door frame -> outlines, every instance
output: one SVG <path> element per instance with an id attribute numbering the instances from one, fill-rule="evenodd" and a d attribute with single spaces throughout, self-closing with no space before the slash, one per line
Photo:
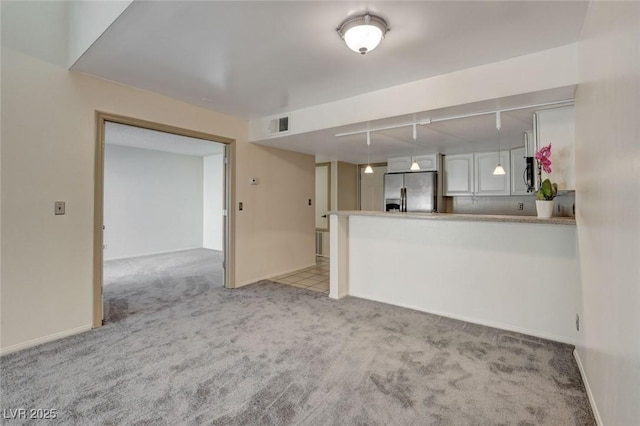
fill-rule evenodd
<path id="1" fill-rule="evenodd" d="M 235 191 L 235 183 L 233 177 L 233 171 L 235 167 L 235 140 L 226 137 L 135 118 L 96 110 L 96 139 L 94 189 L 94 213 L 93 280 L 92 284 L 93 296 L 93 328 L 101 327 L 103 323 L 103 240 L 104 214 L 104 192 L 105 126 L 106 122 L 110 122 L 210 141 L 224 144 L 224 176 L 223 225 L 223 283 L 226 288 L 235 288 L 235 256 L 233 250 L 235 239 L 234 226 L 234 212 L 232 208 Z"/>

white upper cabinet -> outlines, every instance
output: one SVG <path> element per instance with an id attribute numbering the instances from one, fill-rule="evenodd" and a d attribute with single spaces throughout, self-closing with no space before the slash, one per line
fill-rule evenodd
<path id="1" fill-rule="evenodd" d="M 460 155 L 448 155 L 444 157 L 444 195 L 448 196 L 467 195 L 472 195 L 474 190 L 473 186 L 474 154 L 462 154 Z"/>
<path id="2" fill-rule="evenodd" d="M 575 106 L 567 106 L 569 107 L 556 108 L 539 111 L 534 114 L 534 128 L 536 132 L 536 145 L 538 149 L 549 144 L 552 145 L 551 157 L 552 165 L 552 174 L 546 175 L 543 171 L 543 179 L 548 178 L 553 182 L 557 183 L 560 190 L 575 190 L 575 153 L 574 149 L 575 139 Z"/>
<path id="3" fill-rule="evenodd" d="M 505 171 L 506 175 L 492 175 L 498 161 L 498 153 L 496 152 L 450 155 L 444 156 L 444 196 L 461 196 L 476 195 L 480 196 L 501 195 L 511 195 L 511 164 L 509 151 L 501 151 L 500 156 L 500 162 Z"/>
<path id="4" fill-rule="evenodd" d="M 438 154 L 432 154 L 430 155 L 422 155 L 413 157 L 420 167 L 420 171 L 438 171 L 437 159 L 438 161 Z"/>
<path id="5" fill-rule="evenodd" d="M 505 175 L 495 175 L 493 174 L 498 162 L 498 152 L 479 153 L 475 153 L 475 182 L 474 191 L 475 195 L 510 195 L 510 162 L 509 151 L 500 151 L 500 163 L 503 167 L 506 173 Z"/>
<path id="6" fill-rule="evenodd" d="M 388 158 L 387 168 L 389 173 L 398 172 L 411 172 L 410 168 L 414 158 L 420 167 L 420 171 L 437 171 L 438 167 L 437 165 L 438 161 L 438 154 L 431 154 L 429 155 L 423 155 L 412 157 L 398 157 Z"/>
<path id="7" fill-rule="evenodd" d="M 526 166 L 526 150 L 525 147 L 511 149 L 511 195 L 530 195 L 533 193 L 527 193 L 527 188 L 524 177 Z"/>
<path id="8" fill-rule="evenodd" d="M 395 157 L 393 158 L 388 158 L 387 169 L 387 173 L 402 172 L 409 171 L 411 164 L 411 157 Z"/>

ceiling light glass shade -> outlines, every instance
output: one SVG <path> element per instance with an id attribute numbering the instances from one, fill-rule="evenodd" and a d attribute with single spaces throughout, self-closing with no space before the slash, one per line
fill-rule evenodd
<path id="1" fill-rule="evenodd" d="M 503 167 L 499 162 L 498 164 L 494 170 L 493 173 L 493 175 L 505 175 L 506 173 Z"/>
<path id="2" fill-rule="evenodd" d="M 420 167 L 418 163 L 414 160 L 412 164 L 411 165 L 410 170 L 412 171 L 416 171 L 420 170 Z"/>
<path id="3" fill-rule="evenodd" d="M 347 20 L 343 23 L 337 31 L 350 49 L 363 55 L 376 48 L 388 30 L 387 24 L 382 18 L 372 15 L 367 14 Z"/>
<path id="4" fill-rule="evenodd" d="M 371 166 L 369 165 L 367 165 L 364 171 L 365 174 L 370 174 L 374 173 L 374 172 Z"/>

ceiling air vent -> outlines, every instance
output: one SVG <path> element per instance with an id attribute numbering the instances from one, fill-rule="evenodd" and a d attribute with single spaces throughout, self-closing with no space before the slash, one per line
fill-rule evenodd
<path id="1" fill-rule="evenodd" d="M 289 128 L 289 116 L 281 117 L 270 120 L 269 125 L 269 135 L 276 135 L 288 132 Z"/>

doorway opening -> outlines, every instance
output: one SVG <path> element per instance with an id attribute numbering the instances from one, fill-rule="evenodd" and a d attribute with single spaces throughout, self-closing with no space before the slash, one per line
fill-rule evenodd
<path id="1" fill-rule="evenodd" d="M 328 213 L 332 208 L 332 162 L 315 163 L 315 243 L 316 265 L 271 278 L 275 282 L 329 295 L 329 255 L 329 217 Z"/>
<path id="2" fill-rule="evenodd" d="M 94 271 L 94 327 L 120 320 L 135 312 L 166 307 L 182 297 L 194 297 L 211 287 L 232 287 L 230 245 L 230 219 L 227 206 L 231 205 L 231 139 L 124 117 L 98 113 L 98 144 L 96 158 L 96 185 Z"/>

